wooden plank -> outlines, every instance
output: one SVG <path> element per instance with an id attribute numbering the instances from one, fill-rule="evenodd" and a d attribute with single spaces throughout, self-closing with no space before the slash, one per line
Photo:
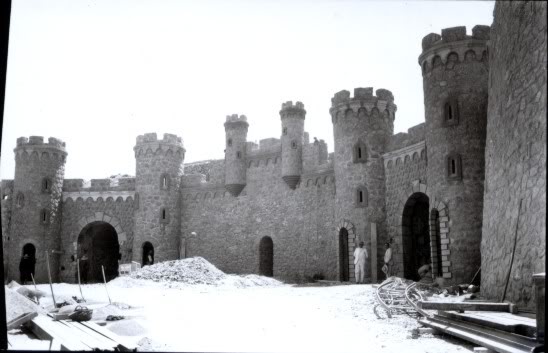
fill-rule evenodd
<path id="1" fill-rule="evenodd" d="M 70 334 L 71 333 L 64 332 L 55 324 L 56 322 L 52 321 L 46 316 L 38 315 L 37 317 L 27 323 L 29 327 L 34 334 L 41 339 L 48 340 L 57 339 L 60 343 L 62 349 L 71 350 L 89 350 L 90 348 L 74 339 Z"/>
<path id="2" fill-rule="evenodd" d="M 37 312 L 32 312 L 30 313 L 25 313 L 19 316 L 7 323 L 7 330 L 9 330 L 17 328 L 23 324 L 31 320 L 37 316 Z"/>
<path id="3" fill-rule="evenodd" d="M 98 342 L 106 348 L 103 349 L 111 349 L 111 350 L 118 346 L 118 343 L 85 326 L 80 323 L 76 322 L 66 321 L 67 324 L 72 326 L 76 329 L 98 341 Z"/>
<path id="4" fill-rule="evenodd" d="M 97 325 L 97 324 L 87 321 L 89 322 L 82 322 L 81 324 L 99 333 L 116 342 L 120 345 L 122 349 L 127 350 L 133 350 L 137 348 L 137 345 L 130 342 L 124 338 L 107 329 Z"/>
<path id="5" fill-rule="evenodd" d="M 529 337 L 535 337 L 536 329 L 536 324 L 535 320 L 514 315 L 509 313 L 499 312 L 484 312 L 460 313 L 453 311 L 439 311 L 438 315 L 444 317 L 462 321 L 469 322 L 496 329 L 521 335 Z"/>
<path id="6" fill-rule="evenodd" d="M 76 337 L 82 342 L 93 349 L 99 349 L 106 350 L 104 349 L 112 350 L 117 345 L 108 344 L 82 331 L 82 330 L 75 326 L 73 322 L 64 320 L 60 320 L 59 323 L 66 326 L 69 330 L 70 329 L 72 334 Z"/>
<path id="7" fill-rule="evenodd" d="M 463 310 L 466 311 L 492 311 L 509 312 L 509 303 L 502 303 L 480 302 L 444 302 L 424 301 L 420 300 L 418 303 L 419 308 L 423 309 L 432 310 L 455 311 Z"/>

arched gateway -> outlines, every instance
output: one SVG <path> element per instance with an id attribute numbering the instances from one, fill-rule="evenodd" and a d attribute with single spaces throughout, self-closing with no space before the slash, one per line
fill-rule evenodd
<path id="1" fill-rule="evenodd" d="M 420 266 L 431 262 L 430 236 L 429 227 L 429 199 L 427 195 L 421 192 L 415 192 L 410 196 L 405 204 L 402 217 L 402 238 L 404 278 L 418 281 L 419 277 L 417 271 Z"/>
<path id="2" fill-rule="evenodd" d="M 78 256 L 80 259 L 86 251 L 89 263 L 87 277 L 89 282 L 103 282 L 102 266 L 104 267 L 105 277 L 108 281 L 118 276 L 118 262 L 120 254 L 120 249 L 118 241 L 118 235 L 114 227 L 108 223 L 103 221 L 96 221 L 88 224 L 83 228 L 78 237 Z"/>

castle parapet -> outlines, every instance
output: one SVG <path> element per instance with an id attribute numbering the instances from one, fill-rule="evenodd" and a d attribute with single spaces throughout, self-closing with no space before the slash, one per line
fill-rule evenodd
<path id="1" fill-rule="evenodd" d="M 227 115 L 226 118 L 225 125 L 224 123 L 225 128 L 232 128 L 243 127 L 248 128 L 249 125 L 247 121 L 247 117 L 244 115 L 233 114 L 231 115 Z"/>
<path id="2" fill-rule="evenodd" d="M 295 104 L 291 101 L 286 101 L 288 102 L 283 103 L 280 111 L 280 115 L 282 119 L 288 117 L 296 117 L 300 118 L 305 119 L 306 110 L 304 108 L 304 104 L 298 100 Z"/>
<path id="3" fill-rule="evenodd" d="M 60 161 L 63 164 L 67 155 L 64 142 L 59 139 L 51 137 L 49 138 L 47 143 L 44 142 L 44 136 L 30 136 L 29 138 L 25 137 L 19 137 L 16 141 L 16 146 L 14 150 L 16 160 L 23 163 L 32 153 L 37 154 L 39 160 L 40 159 L 47 158 Z"/>
<path id="4" fill-rule="evenodd" d="M 183 188 L 188 187 L 194 187 L 198 186 L 203 185 L 206 183 L 206 177 L 204 174 L 198 173 L 194 173 L 192 174 L 186 174 L 182 175 L 181 179 Z"/>
<path id="5" fill-rule="evenodd" d="M 52 137 L 49 138 L 47 143 L 44 143 L 44 136 L 30 136 L 29 138 L 25 137 L 21 137 L 17 138 L 16 143 L 16 150 L 19 148 L 54 148 L 59 150 L 65 152 L 65 148 L 66 144 L 59 139 Z"/>
<path id="6" fill-rule="evenodd" d="M 145 153 L 149 149 L 155 153 L 159 149 L 165 152 L 170 151 L 174 153 L 183 153 L 183 157 L 185 151 L 182 138 L 173 134 L 166 133 L 163 135 L 163 139 L 159 140 L 156 133 L 146 133 L 146 134 L 137 136 L 136 141 L 136 146 L 133 148 L 137 157 L 141 153 Z"/>
<path id="7" fill-rule="evenodd" d="M 465 26 L 454 27 L 442 29 L 441 34 L 431 33 L 425 36 L 422 41 L 422 47 L 423 51 L 419 58 L 419 63 L 423 69 L 423 74 L 430 71 L 432 67 L 446 65 L 448 61 L 462 61 L 483 60 L 487 61 L 487 42 L 490 37 L 490 26 L 481 25 L 477 25 L 472 28 L 472 35 L 467 35 Z"/>
<path id="8" fill-rule="evenodd" d="M 330 111 L 333 118 L 336 112 L 345 112 L 350 109 L 357 113 L 360 108 L 365 108 L 366 113 L 369 115 L 374 107 L 381 113 L 388 109 L 390 118 L 393 120 L 395 115 L 394 114 L 398 107 L 394 103 L 394 97 L 391 91 L 382 88 L 376 90 L 376 97 L 373 93 L 373 87 L 367 87 L 365 88 L 354 88 L 354 97 L 351 97 L 350 92 L 346 90 L 341 91 L 336 93 L 331 100 L 332 104 Z"/>

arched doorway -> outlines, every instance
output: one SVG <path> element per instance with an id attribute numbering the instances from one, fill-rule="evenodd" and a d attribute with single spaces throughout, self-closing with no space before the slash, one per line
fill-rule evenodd
<path id="1" fill-rule="evenodd" d="M 273 277 L 273 242 L 272 238 L 268 236 L 264 236 L 261 240 L 259 246 L 259 273 L 264 276 Z"/>
<path id="2" fill-rule="evenodd" d="M 417 271 L 419 267 L 427 263 L 431 263 L 430 246 L 429 221 L 429 200 L 427 195 L 420 192 L 416 192 L 409 197 L 404 207 L 402 219 L 402 238 L 403 256 L 404 278 L 414 280 L 420 280 Z"/>
<path id="3" fill-rule="evenodd" d="M 150 265 L 154 264 L 154 246 L 149 242 L 147 241 L 143 243 L 142 248 L 142 266 Z M 149 257 L 150 254 L 150 259 Z"/>
<path id="4" fill-rule="evenodd" d="M 349 251 L 348 232 L 346 228 L 341 228 L 339 232 L 339 261 L 340 277 L 340 281 L 344 282 L 349 281 L 350 277 L 349 270 Z"/>
<path id="5" fill-rule="evenodd" d="M 107 281 L 117 277 L 118 273 L 119 248 L 118 237 L 117 233 L 114 227 L 108 223 L 100 221 L 96 221 L 85 226 L 80 233 L 78 240 L 78 257 L 81 258 L 84 253 L 87 255 L 89 265 L 87 272 L 81 274 L 82 278 L 87 278 L 88 282 L 94 283 L 103 281 L 102 266 L 104 267 L 105 277 Z"/>
<path id="6" fill-rule="evenodd" d="M 20 267 L 20 276 L 21 284 L 23 284 L 27 281 L 33 281 L 31 275 L 34 276 L 35 274 L 36 252 L 35 246 L 31 243 L 28 243 L 23 246 L 21 255 L 22 259 Z"/>

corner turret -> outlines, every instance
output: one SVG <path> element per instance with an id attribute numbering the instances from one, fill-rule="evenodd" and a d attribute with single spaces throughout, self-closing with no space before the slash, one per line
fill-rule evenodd
<path id="1" fill-rule="evenodd" d="M 282 178 L 291 189 L 295 189 L 301 178 L 302 170 L 302 160 L 304 133 L 304 123 L 306 112 L 304 108 L 304 104 L 300 102 L 293 104 L 292 100 L 282 104 L 280 114 L 282 125 L 281 147 L 282 151 Z"/>
<path id="2" fill-rule="evenodd" d="M 24 251 L 35 257 L 36 261 L 36 267 L 35 280 L 40 283 L 45 283 L 47 279 L 45 252 L 50 253 L 50 263 L 53 273 L 53 281 L 58 280 L 59 257 L 51 254 L 51 250 L 60 250 L 61 208 L 62 191 L 66 159 L 67 154 L 64 142 L 56 138 L 50 137 L 46 143 L 42 136 L 19 137 L 14 151 L 15 155 L 15 172 L 13 193 L 14 197 L 12 211 L 11 229 L 9 246 L 10 254 L 20 254 Z M 10 277 L 17 278 L 18 270 L 19 255 L 10 257 L 9 264 Z"/>
<path id="3" fill-rule="evenodd" d="M 180 211 L 179 192 L 183 171 L 183 164 L 186 151 L 184 147 L 182 138 L 172 134 L 164 134 L 163 139 L 158 139 L 156 133 L 148 133 L 137 137 L 134 149 L 136 160 L 135 198 L 140 200 L 134 212 L 134 225 L 133 260 L 140 262 L 144 259 L 143 253 L 151 244 L 153 248 L 155 261 L 175 260 L 178 256 L 177 245 L 177 238 L 180 232 Z"/>
<path id="4" fill-rule="evenodd" d="M 448 231 L 433 239 L 439 243 L 431 245 L 434 250 L 438 245 L 442 253 L 432 250 L 432 261 L 437 269 L 435 275 L 445 277 L 449 282 L 458 283 L 468 280 L 468 274 L 475 271 L 480 265 L 480 252 L 482 221 L 480 216 L 483 211 L 483 184 L 485 169 L 485 155 L 488 88 L 488 43 L 491 27 L 479 25 L 472 28 L 472 35 L 466 35 L 466 26 L 442 29 L 441 34 L 430 33 L 422 39 L 423 51 L 418 60 L 422 70 L 425 112 L 427 157 L 428 164 L 427 175 L 429 195 L 435 195 L 430 205 L 432 212 L 439 211 L 436 203 L 440 201 L 445 204 L 452 224 Z"/>
<path id="5" fill-rule="evenodd" d="M 246 185 L 246 143 L 248 127 L 247 119 L 245 115 L 240 115 L 234 114 L 226 117 L 225 128 L 226 139 L 225 152 L 225 189 L 229 191 L 235 198 L 239 195 Z"/>

